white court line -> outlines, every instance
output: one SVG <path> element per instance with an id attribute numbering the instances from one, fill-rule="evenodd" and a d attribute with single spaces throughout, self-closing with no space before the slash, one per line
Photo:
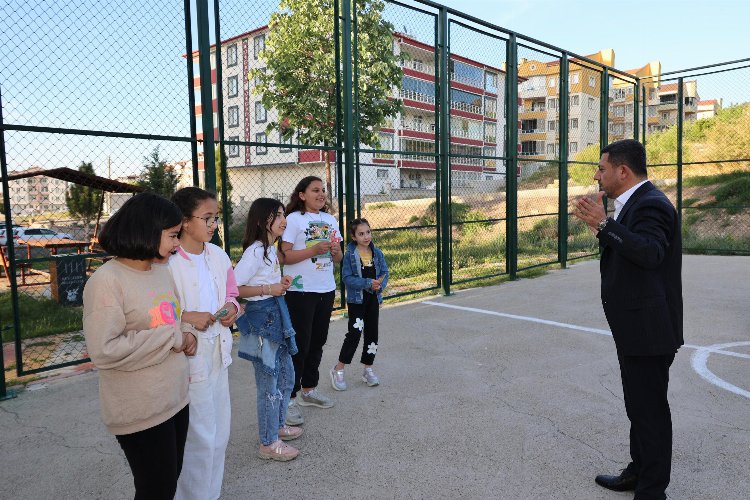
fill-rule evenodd
<path id="1" fill-rule="evenodd" d="M 718 354 L 746 359 L 750 359 L 750 354 L 725 351 L 724 348 L 750 345 L 750 342 L 736 342 L 724 344 L 717 344 L 709 346 L 699 346 L 685 343 L 682 347 L 696 350 L 692 357 L 691 365 L 698 375 L 710 383 L 728 391 L 750 399 L 750 392 L 736 386 L 718 377 L 706 367 L 709 354 Z M 439 307 L 513 319 L 541 324 L 607 336 L 612 336 L 611 331 L 552 321 L 539 318 L 517 315 L 470 307 L 448 304 L 427 300 L 422 303 Z"/>

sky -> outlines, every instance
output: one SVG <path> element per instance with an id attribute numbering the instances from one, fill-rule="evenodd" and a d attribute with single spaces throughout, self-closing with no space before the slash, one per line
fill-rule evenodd
<path id="1" fill-rule="evenodd" d="M 750 0 L 635 0 L 623 1 L 601 0 L 445 0 L 439 3 L 507 29 L 551 44 L 580 55 L 592 54 L 606 48 L 614 48 L 616 69 L 638 68 L 653 60 L 661 60 L 662 73 L 750 57 Z"/>
<path id="2" fill-rule="evenodd" d="M 134 0 L 113 3 L 102 0 L 6 0 L 0 3 L 0 82 L 5 123 L 180 136 L 189 135 L 184 22 L 182 3 L 174 0 Z M 615 49 L 617 69 L 637 68 L 653 60 L 660 60 L 664 72 L 750 57 L 750 0 L 671 0 L 615 2 L 604 0 L 444 0 L 444 5 L 583 56 L 607 48 Z M 82 161 L 91 161 L 99 175 L 121 175 L 138 171 L 153 148 L 160 145 L 163 159 L 174 161 L 190 159 L 188 143 L 14 132 L 6 132 L 6 145 L 10 168 L 77 166 Z M 265 25 L 278 4 L 278 0 L 221 0 L 222 39 Z M 702 100 L 723 96 L 731 102 L 750 101 L 750 69 L 701 79 L 699 91 Z M 450 50 L 499 67 L 505 59 L 503 43 L 485 43 L 456 29 Z M 386 14 L 398 31 L 402 30 L 434 44 L 433 17 L 389 4 Z"/>

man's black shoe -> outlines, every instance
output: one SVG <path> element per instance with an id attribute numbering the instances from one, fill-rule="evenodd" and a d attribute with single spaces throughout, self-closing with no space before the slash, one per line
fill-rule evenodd
<path id="1" fill-rule="evenodd" d="M 596 476 L 595 481 L 597 484 L 605 488 L 615 491 L 634 491 L 636 488 L 638 476 L 631 473 L 625 469 L 618 476 L 608 475 L 600 475 Z"/>

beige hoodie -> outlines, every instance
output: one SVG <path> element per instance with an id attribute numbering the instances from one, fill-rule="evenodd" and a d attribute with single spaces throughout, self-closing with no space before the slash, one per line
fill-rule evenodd
<path id="1" fill-rule="evenodd" d="M 182 347 L 182 335 L 180 325 L 180 305 L 176 295 L 174 282 L 166 265 L 154 264 L 150 271 L 138 271 L 113 259 L 101 266 L 88 280 L 83 293 L 84 311 L 83 317 L 84 333 L 90 358 L 99 370 L 100 378 L 99 392 L 102 418 L 109 431 L 116 435 L 129 434 L 150 428 L 168 420 L 189 403 L 188 390 L 189 371 L 187 357 L 181 352 L 174 352 Z"/>

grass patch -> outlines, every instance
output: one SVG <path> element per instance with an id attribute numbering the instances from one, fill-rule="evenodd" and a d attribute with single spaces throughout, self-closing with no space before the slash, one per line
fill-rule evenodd
<path id="1" fill-rule="evenodd" d="M 395 203 L 391 202 L 379 202 L 377 203 L 372 203 L 367 205 L 366 208 L 369 209 L 375 209 L 392 208 L 396 208 L 397 206 Z"/>
<path id="2" fill-rule="evenodd" d="M 50 299 L 32 297 L 21 292 L 18 296 L 19 305 L 21 338 L 27 339 L 82 330 L 82 307 L 65 307 Z M 3 325 L 13 325 L 13 313 L 10 292 L 0 293 L 0 320 Z M 3 332 L 3 341 L 11 341 L 14 337 L 14 330 L 10 329 Z"/>
<path id="3" fill-rule="evenodd" d="M 750 171 L 736 171 L 734 172 L 704 176 L 694 176 L 683 178 L 683 187 L 694 187 L 728 183 L 732 181 L 743 179 L 750 179 Z"/>

